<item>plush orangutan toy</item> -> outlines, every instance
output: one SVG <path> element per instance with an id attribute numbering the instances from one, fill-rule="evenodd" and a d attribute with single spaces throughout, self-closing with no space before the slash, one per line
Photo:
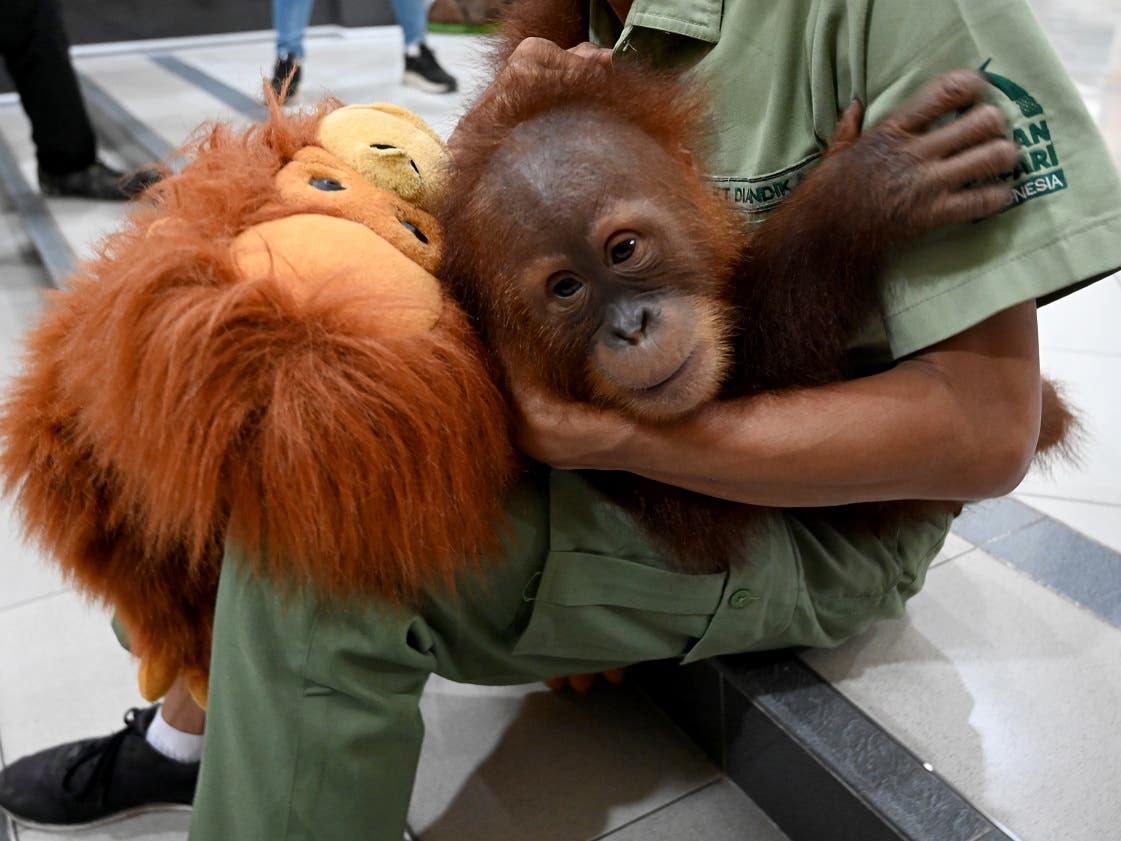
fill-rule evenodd
<path id="1" fill-rule="evenodd" d="M 467 323 L 434 278 L 443 236 L 432 215 L 447 149 L 415 115 L 389 105 L 346 106 L 326 101 L 315 112 L 286 117 L 274 103 L 268 122 L 238 133 L 221 126 L 207 128 L 188 148 L 190 164 L 155 187 L 150 198 L 50 302 L 45 316 L 29 337 L 26 370 L 14 383 L 0 415 L 3 484 L 15 495 L 28 532 L 44 544 L 80 588 L 114 607 L 140 663 L 141 691 L 154 700 L 182 673 L 197 700 L 204 700 L 217 581 L 225 539 L 243 548 L 260 573 L 297 586 L 312 583 L 329 597 L 375 594 L 397 603 L 411 600 L 422 583 L 445 582 L 493 542 L 499 502 L 513 463 L 504 404 Z"/>

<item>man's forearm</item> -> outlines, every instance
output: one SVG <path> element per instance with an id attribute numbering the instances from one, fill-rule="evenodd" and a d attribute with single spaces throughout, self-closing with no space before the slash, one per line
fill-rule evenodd
<path id="1" fill-rule="evenodd" d="M 623 469 L 706 494 L 753 504 L 783 507 L 833 505 L 874 500 L 912 498 L 969 500 L 1007 493 L 1025 472 L 1038 433 L 1039 383 L 1034 304 L 1024 304 L 1000 314 L 936 348 L 882 374 L 828 386 L 713 404 L 685 420 L 671 425 L 638 425 L 602 466 Z"/>

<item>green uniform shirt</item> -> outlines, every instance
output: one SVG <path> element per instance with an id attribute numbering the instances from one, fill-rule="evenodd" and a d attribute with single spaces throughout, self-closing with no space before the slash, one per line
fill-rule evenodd
<path id="1" fill-rule="evenodd" d="M 952 226 L 899 249 L 882 275 L 882 318 L 870 326 L 861 344 L 880 361 L 905 356 L 949 337 L 1010 306 L 1034 298 L 1044 303 L 1121 267 L 1121 186 L 1114 166 L 1079 95 L 1023 0 L 913 2 L 894 0 L 636 0 L 624 28 L 619 26 L 607 8 L 593 0 L 593 40 L 614 45 L 616 53 L 663 65 L 689 65 L 706 83 L 712 96 L 716 133 L 710 172 L 715 186 L 746 213 L 762 218 L 813 168 L 832 134 L 837 117 L 855 96 L 867 104 L 865 126 L 891 113 L 922 84 L 940 72 L 961 67 L 984 68 L 992 84 L 990 100 L 1003 108 L 1023 153 L 1013 176 L 1015 202 L 1000 215 L 976 224 Z"/>

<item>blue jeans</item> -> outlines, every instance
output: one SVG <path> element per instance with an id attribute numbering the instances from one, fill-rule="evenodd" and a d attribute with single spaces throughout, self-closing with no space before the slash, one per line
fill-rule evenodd
<path id="1" fill-rule="evenodd" d="M 310 21 L 314 0 L 273 0 L 273 23 L 277 36 L 277 56 L 289 55 L 300 61 L 304 56 L 303 37 Z M 426 0 L 392 0 L 395 16 L 404 33 L 404 42 L 407 47 L 424 41 L 427 28 L 428 5 Z"/>
<path id="2" fill-rule="evenodd" d="M 424 0 L 392 0 L 392 4 L 397 21 L 403 30 L 405 47 L 409 47 L 424 41 L 427 27 L 428 3 Z"/>
<path id="3" fill-rule="evenodd" d="M 273 0 L 273 23 L 277 37 L 277 57 L 287 55 L 298 60 L 304 58 L 303 38 L 310 21 L 314 0 Z"/>

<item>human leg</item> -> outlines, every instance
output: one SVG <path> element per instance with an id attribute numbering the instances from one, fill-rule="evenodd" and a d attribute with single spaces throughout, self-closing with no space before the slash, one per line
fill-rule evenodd
<path id="1" fill-rule="evenodd" d="M 373 600 L 346 604 L 320 599 L 305 588 L 285 587 L 255 576 L 235 553 L 229 553 L 223 569 L 215 622 L 205 753 L 190 834 L 193 841 L 315 839 L 319 841 L 400 841 L 423 733 L 418 700 L 429 675 L 435 670 L 450 677 L 486 683 L 524 683 L 568 671 L 593 671 L 601 665 L 593 655 L 581 661 L 516 656 L 512 650 L 532 600 L 531 588 L 549 544 L 547 498 L 535 488 L 522 488 L 509 503 L 503 556 L 476 573 L 466 573 L 458 594 L 433 593 L 416 609 L 393 608 Z"/>
<path id="2" fill-rule="evenodd" d="M 577 474 L 556 473 L 521 484 L 507 508 L 503 551 L 477 570 L 464 572 L 455 593 L 432 590 L 415 609 L 396 608 L 373 601 L 327 602 L 304 588 L 273 583 L 256 576 L 236 554 L 229 554 L 223 572 L 215 627 L 207 740 L 191 833 L 192 841 L 225 839 L 282 841 L 362 839 L 396 841 L 401 837 L 423 734 L 418 700 L 430 673 L 458 681 L 485 684 L 525 683 L 566 674 L 593 672 L 648 659 L 698 657 L 751 649 L 835 643 L 881 618 L 898 614 L 904 601 L 920 587 L 925 569 L 946 531 L 944 520 L 883 537 L 849 534 L 825 521 L 790 522 L 781 514 L 767 521 L 745 553 L 744 564 L 732 574 L 690 575 L 676 572 L 621 511 L 599 497 Z"/>
<path id="3" fill-rule="evenodd" d="M 283 593 L 249 572 L 241 561 L 228 555 L 220 589 L 212 657 L 206 745 L 189 837 L 195 841 L 227 839 L 273 841 L 401 838 L 422 732 L 417 702 L 430 670 L 426 656 L 407 645 L 407 625 L 390 618 L 382 624 L 371 623 L 372 639 L 363 638 L 364 629 L 353 608 L 328 610 L 309 593 Z M 322 673 L 311 660 L 323 665 L 330 674 Z"/>
<path id="4" fill-rule="evenodd" d="M 310 21 L 314 0 L 273 0 L 273 24 L 276 31 L 276 55 L 271 86 L 278 97 L 285 91 L 285 83 L 287 83 L 286 96 L 294 96 L 297 91 L 302 73 L 301 66 L 304 56 L 304 36 Z"/>
<path id="5" fill-rule="evenodd" d="M 405 68 L 403 83 L 430 92 L 454 92 L 457 88 L 457 81 L 437 61 L 434 53 L 426 42 L 428 10 L 428 0 L 393 0 L 393 8 L 398 23 L 403 31 L 405 50 Z"/>
<path id="6" fill-rule="evenodd" d="M 428 5 L 426 0 L 393 0 L 392 5 L 398 25 L 402 28 L 406 50 L 425 41 L 427 32 L 427 23 Z"/>
<path id="7" fill-rule="evenodd" d="M 304 58 L 304 36 L 309 23 L 315 0 L 273 0 L 272 6 L 273 14 L 273 24 L 276 31 L 276 53 L 278 57 L 287 55 L 298 61 Z"/>
<path id="8" fill-rule="evenodd" d="M 6 15 L 5 32 L 0 37 L 6 64 L 20 97 L 21 104 L 31 123 L 33 140 L 40 170 L 51 174 L 69 173 L 90 166 L 95 160 L 96 140 L 69 56 L 69 45 L 63 25 L 59 0 L 12 0 Z"/>
<path id="9" fill-rule="evenodd" d="M 177 679 L 162 702 L 161 709 L 161 714 L 167 723 L 181 732 L 200 735 L 204 732 L 205 724 L 205 711 L 196 704 L 190 693 L 186 682 L 181 679 Z"/>
<path id="10" fill-rule="evenodd" d="M 69 55 L 69 45 L 64 29 L 59 0 L 12 0 L 6 9 L 6 22 L 0 33 L 0 51 L 18 92 L 21 104 L 31 124 L 32 138 L 36 150 L 40 187 L 46 195 L 112 200 L 123 200 L 134 197 L 159 178 L 157 170 L 145 169 L 127 176 L 96 160 L 96 139 Z"/>

